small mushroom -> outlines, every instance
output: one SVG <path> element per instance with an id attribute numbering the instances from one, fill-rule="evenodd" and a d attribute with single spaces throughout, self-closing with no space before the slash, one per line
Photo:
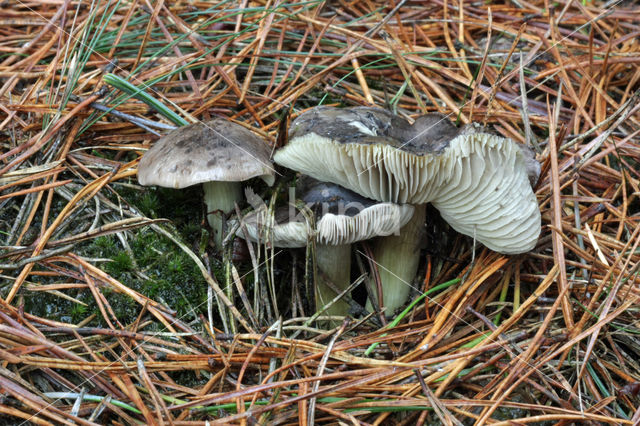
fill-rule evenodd
<path id="1" fill-rule="evenodd" d="M 270 217 L 266 209 L 253 212 L 243 218 L 248 234 L 248 238 L 253 241 L 269 241 L 276 247 L 305 247 L 310 238 L 316 238 L 316 260 L 318 268 L 339 290 L 345 290 L 350 284 L 351 243 L 379 236 L 391 235 L 407 223 L 413 215 L 414 208 L 410 205 L 399 205 L 392 203 L 378 203 L 336 185 L 319 182 L 305 185 L 302 199 L 316 218 L 315 230 L 302 214 L 292 217 L 287 208 L 277 210 L 274 216 Z M 316 285 L 316 305 L 319 309 L 335 297 L 336 293 L 322 279 Z M 327 310 L 328 315 L 347 315 L 349 308 L 348 304 L 340 300 Z M 240 229 L 237 234 L 243 238 L 243 233 Z"/>
<path id="2" fill-rule="evenodd" d="M 213 231 L 215 244 L 220 248 L 222 237 L 223 215 L 232 211 L 236 202 L 242 200 L 242 190 L 240 182 L 256 177 L 262 178 L 270 187 L 275 179 L 274 171 L 270 158 L 270 148 L 264 139 L 241 126 L 225 119 L 217 118 L 205 123 L 197 123 L 178 128 L 159 139 L 143 156 L 138 165 L 138 182 L 143 185 L 156 185 L 173 188 L 182 188 L 202 183 L 208 215 L 208 221 Z"/>

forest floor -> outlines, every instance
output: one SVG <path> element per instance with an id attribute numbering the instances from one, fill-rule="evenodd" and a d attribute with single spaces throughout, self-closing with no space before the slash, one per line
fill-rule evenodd
<path id="1" fill-rule="evenodd" d="M 490 3 L 431 0 L 173 2 L 60 0 L 45 2 L 6 1 L 0 10 L 0 423 L 59 424 L 293 424 L 335 423 L 352 424 L 638 424 L 640 420 L 640 52 L 640 7 L 634 2 L 516 0 Z M 199 186 L 178 190 L 138 185 L 137 164 L 148 148 L 171 128 L 220 116 L 254 129 L 276 147 L 286 142 L 286 121 L 317 105 L 382 107 L 409 119 L 428 112 L 441 112 L 458 124 L 479 123 L 534 150 L 543 170 L 534 190 L 542 213 L 542 232 L 534 251 L 514 257 L 498 254 L 451 230 L 432 207 L 411 306 L 390 319 L 361 314 L 328 331 L 313 316 L 313 251 L 276 249 L 253 245 L 249 254 L 239 242 L 222 254 L 212 247 Z M 374 279 L 367 242 L 356 245 L 353 278 Z M 283 172 L 274 188 L 253 184 L 262 199 L 284 200 L 291 173 Z"/>

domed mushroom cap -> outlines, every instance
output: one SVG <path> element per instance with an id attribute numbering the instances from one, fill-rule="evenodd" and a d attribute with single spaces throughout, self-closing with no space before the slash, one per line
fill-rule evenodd
<path id="1" fill-rule="evenodd" d="M 255 177 L 260 177 L 270 186 L 274 181 L 274 171 L 270 158 L 270 149 L 265 140 L 241 126 L 227 120 L 217 118 L 205 123 L 197 123 L 177 128 L 161 138 L 143 155 L 138 167 L 138 181 L 143 185 L 156 185 L 175 188 L 182 188 L 201 183 L 212 181 L 232 181 L 239 182 Z"/>
<path id="2" fill-rule="evenodd" d="M 383 201 L 419 204 L 431 201 L 455 230 L 473 237 L 493 250 L 504 253 L 518 253 L 528 251 L 534 247 L 541 229 L 541 220 L 537 202 L 529 182 L 529 176 L 533 179 L 539 171 L 531 152 L 512 141 L 483 131 L 471 125 L 458 129 L 442 114 L 430 114 L 419 117 L 413 125 L 385 110 L 363 107 L 341 109 L 319 106 L 299 116 L 291 125 L 289 143 L 275 153 L 275 162 L 322 180 L 336 183 L 367 197 Z"/>
<path id="3" fill-rule="evenodd" d="M 308 188 L 302 199 L 316 218 L 315 232 L 302 213 L 290 217 L 292 213 L 289 208 L 279 208 L 271 218 L 265 209 L 253 212 L 243 218 L 250 240 L 255 241 L 271 241 L 276 247 L 301 247 L 306 246 L 309 236 L 315 237 L 317 242 L 327 245 L 336 245 L 349 244 L 379 236 L 386 236 L 395 233 L 411 219 L 414 209 L 410 204 L 400 205 L 392 203 L 379 203 L 335 185 L 320 182 Z M 236 234 L 243 238 L 243 233 L 240 229 Z"/>

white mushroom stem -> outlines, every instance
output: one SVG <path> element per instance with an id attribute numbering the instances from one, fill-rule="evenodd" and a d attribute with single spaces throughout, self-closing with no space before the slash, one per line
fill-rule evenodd
<path id="1" fill-rule="evenodd" d="M 213 231 L 213 241 L 217 248 L 221 248 L 223 239 L 223 216 L 233 210 L 236 202 L 242 200 L 242 185 L 238 182 L 233 182 L 211 181 L 203 184 L 205 202 L 207 207 L 207 216 L 208 222 Z"/>
<path id="2" fill-rule="evenodd" d="M 316 260 L 318 269 L 323 273 L 325 277 L 320 274 L 319 278 L 316 284 L 316 310 L 319 310 L 338 295 L 326 282 L 325 278 L 331 281 L 336 288 L 341 291 L 349 287 L 350 283 L 350 272 L 351 244 L 337 245 L 327 245 L 319 243 L 316 246 Z M 341 299 L 335 303 L 324 312 L 323 315 L 342 316 L 347 316 L 349 309 L 349 304 L 345 301 Z"/>
<path id="3" fill-rule="evenodd" d="M 379 238 L 375 244 L 373 251 L 382 286 L 382 299 L 385 315 L 390 316 L 400 307 L 406 303 L 415 277 L 420 259 L 420 243 L 422 238 L 426 212 L 426 205 L 415 205 L 415 211 L 410 221 L 400 229 L 399 234 Z M 367 302 L 367 309 L 372 310 L 371 302 Z"/>

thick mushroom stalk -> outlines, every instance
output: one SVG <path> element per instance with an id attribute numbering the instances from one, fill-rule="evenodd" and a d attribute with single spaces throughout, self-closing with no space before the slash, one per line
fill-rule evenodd
<path id="1" fill-rule="evenodd" d="M 350 263 L 351 255 L 351 244 L 329 245 L 318 243 L 316 246 L 316 264 L 321 273 L 315 288 L 316 306 L 317 311 L 333 300 L 338 295 L 325 280 L 329 279 L 339 292 L 348 288 L 351 282 L 350 279 L 351 267 Z M 349 304 L 341 298 L 328 308 L 323 315 L 336 316 L 346 316 L 349 311 Z"/>
<path id="2" fill-rule="evenodd" d="M 211 181 L 203 184 L 204 195 L 204 199 L 207 209 L 207 220 L 213 232 L 213 240 L 216 247 L 222 247 L 224 216 L 233 211 L 236 203 L 242 201 L 242 187 L 240 183 L 236 182 Z"/>
<path id="3" fill-rule="evenodd" d="M 423 235 L 426 211 L 426 204 L 415 206 L 414 215 L 409 222 L 401 228 L 398 234 L 378 238 L 373 249 L 373 253 L 381 283 L 382 293 L 382 303 L 378 303 L 386 316 L 390 316 L 399 308 L 405 304 L 408 299 L 418 267 L 420 259 L 420 246 Z M 372 303 L 368 300 L 367 309 L 372 311 Z"/>
<path id="4" fill-rule="evenodd" d="M 398 205 L 391 203 L 378 203 L 339 186 L 307 179 L 307 189 L 302 198 L 318 216 L 316 258 L 318 267 L 323 271 L 339 291 L 347 289 L 350 284 L 350 273 L 351 243 L 379 236 L 388 236 L 399 230 L 412 216 L 414 208 L 408 205 Z M 322 276 L 316 286 L 316 309 L 320 310 L 324 305 L 336 296 L 336 292 L 328 286 Z M 330 315 L 348 315 L 349 305 L 340 299 L 325 312 Z"/>
<path id="5" fill-rule="evenodd" d="M 346 214 L 337 214 L 327 213 L 317 222 L 317 233 L 316 258 L 317 266 L 333 284 L 336 290 L 341 291 L 347 289 L 351 283 L 350 276 L 351 245 L 355 242 L 372 238 L 378 236 L 387 236 L 394 233 L 410 220 L 415 207 L 408 205 L 398 205 L 391 203 L 377 203 L 368 207 L 360 206 L 364 208 L 352 217 Z M 323 306 L 336 297 L 336 292 L 326 282 L 323 276 L 316 284 L 316 310 L 320 310 Z M 340 299 L 326 311 L 327 315 L 347 316 L 349 309 L 349 305 Z M 347 191 L 340 187 L 340 191 Z M 330 193 L 329 198 L 334 194 Z"/>

